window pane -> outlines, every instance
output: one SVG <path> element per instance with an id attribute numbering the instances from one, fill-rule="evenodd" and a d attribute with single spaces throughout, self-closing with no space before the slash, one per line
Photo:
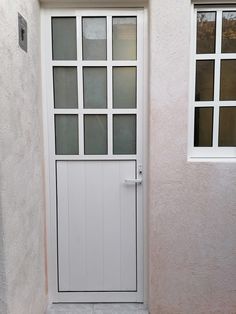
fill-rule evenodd
<path id="1" fill-rule="evenodd" d="M 84 108 L 106 108 L 107 106 L 107 71 L 106 67 L 84 67 L 83 71 L 84 93 Z"/>
<path id="2" fill-rule="evenodd" d="M 195 100 L 198 101 L 212 101 L 214 97 L 214 61 L 212 60 L 198 60 L 196 63 L 196 83 Z"/>
<path id="3" fill-rule="evenodd" d="M 213 108 L 209 107 L 205 107 L 203 108 L 195 108 L 195 121 L 194 142 L 194 146 L 201 147 L 210 147 L 212 146 L 213 126 Z"/>
<path id="4" fill-rule="evenodd" d="M 113 70 L 113 107 L 116 108 L 136 108 L 136 67 L 114 67 Z"/>
<path id="5" fill-rule="evenodd" d="M 54 84 L 54 107 L 57 108 L 77 108 L 78 106 L 78 102 L 77 81 L 77 68 L 75 67 L 55 67 L 53 68 Z"/>
<path id="6" fill-rule="evenodd" d="M 219 146 L 236 146 L 236 107 L 220 107 L 220 112 L 219 131 Z"/>
<path id="7" fill-rule="evenodd" d="M 116 60 L 136 60 L 137 58 L 137 18 L 135 17 L 114 17 L 113 20 L 113 59 Z"/>
<path id="8" fill-rule="evenodd" d="M 106 18 L 102 17 L 85 17 L 82 19 L 83 23 L 83 59 L 86 60 L 106 60 L 107 56 L 107 41 L 106 22 Z"/>
<path id="9" fill-rule="evenodd" d="M 116 154 L 136 154 L 136 115 L 130 115 L 126 114 L 124 115 L 113 115 L 113 153 Z"/>
<path id="10" fill-rule="evenodd" d="M 236 60 L 222 60 L 221 63 L 221 71 L 220 90 L 220 100 L 236 100 Z"/>
<path id="11" fill-rule="evenodd" d="M 222 24 L 223 22 L 222 29 L 222 52 L 225 53 L 235 53 L 236 51 L 236 11 L 231 11 L 229 12 L 223 12 L 223 19 Z"/>
<path id="12" fill-rule="evenodd" d="M 57 18 L 52 18 L 52 31 L 53 53 L 53 60 L 76 60 L 77 58 L 76 39 L 76 18 L 74 17 L 55 17 Z"/>
<path id="13" fill-rule="evenodd" d="M 105 115 L 85 115 L 84 117 L 85 147 L 85 154 L 88 155 L 103 155 L 107 154 L 107 116 Z"/>
<path id="14" fill-rule="evenodd" d="M 215 44 L 216 24 L 216 12 L 198 12 L 197 15 L 197 52 L 198 54 L 211 53 L 215 53 Z"/>
<path id="15" fill-rule="evenodd" d="M 55 115 L 55 130 L 56 154 L 61 155 L 75 155 L 79 153 L 78 144 L 78 116 L 76 115 L 67 115 L 61 114 L 63 115 Z"/>

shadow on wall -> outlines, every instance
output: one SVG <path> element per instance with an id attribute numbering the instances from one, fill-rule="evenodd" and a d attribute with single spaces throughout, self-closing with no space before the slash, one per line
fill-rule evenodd
<path id="1" fill-rule="evenodd" d="M 3 234 L 3 225 L 2 220 L 1 201 L 1 194 L 0 196 L 0 308 L 1 314 L 3 314 L 7 313 L 6 294 L 6 281 L 5 264 L 4 253 Z"/>

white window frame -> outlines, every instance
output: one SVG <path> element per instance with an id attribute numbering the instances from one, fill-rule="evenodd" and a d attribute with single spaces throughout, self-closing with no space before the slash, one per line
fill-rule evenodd
<path id="1" fill-rule="evenodd" d="M 221 107 L 236 106 L 236 101 L 220 101 L 219 97 L 220 95 L 220 72 L 221 60 L 229 59 L 236 59 L 236 53 L 221 53 L 222 37 L 222 11 L 236 11 L 236 6 L 232 5 L 228 6 L 222 5 L 193 5 L 192 8 L 191 42 L 190 75 L 190 86 L 189 103 L 190 105 L 189 110 L 188 155 L 188 161 L 231 161 L 236 162 L 236 147 L 218 147 L 218 140 L 219 118 L 219 108 Z M 197 12 L 207 12 L 216 12 L 216 32 L 215 53 L 207 54 L 196 54 L 197 36 Z M 196 60 L 215 60 L 214 83 L 214 101 L 195 101 L 196 68 Z M 213 132 L 212 147 L 194 147 L 194 138 L 195 108 L 198 107 L 210 107 L 214 108 L 213 125 Z"/>

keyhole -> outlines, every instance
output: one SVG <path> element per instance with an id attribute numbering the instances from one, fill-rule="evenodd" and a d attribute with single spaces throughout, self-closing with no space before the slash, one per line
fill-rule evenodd
<path id="1" fill-rule="evenodd" d="M 21 32 L 21 41 L 25 41 L 24 40 L 25 31 L 22 27 Z"/>

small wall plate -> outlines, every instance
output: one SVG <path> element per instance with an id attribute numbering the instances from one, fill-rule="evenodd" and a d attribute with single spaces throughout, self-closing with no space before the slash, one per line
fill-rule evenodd
<path id="1" fill-rule="evenodd" d="M 18 31 L 19 45 L 26 53 L 27 51 L 27 23 L 23 16 L 19 13 L 18 14 Z"/>

